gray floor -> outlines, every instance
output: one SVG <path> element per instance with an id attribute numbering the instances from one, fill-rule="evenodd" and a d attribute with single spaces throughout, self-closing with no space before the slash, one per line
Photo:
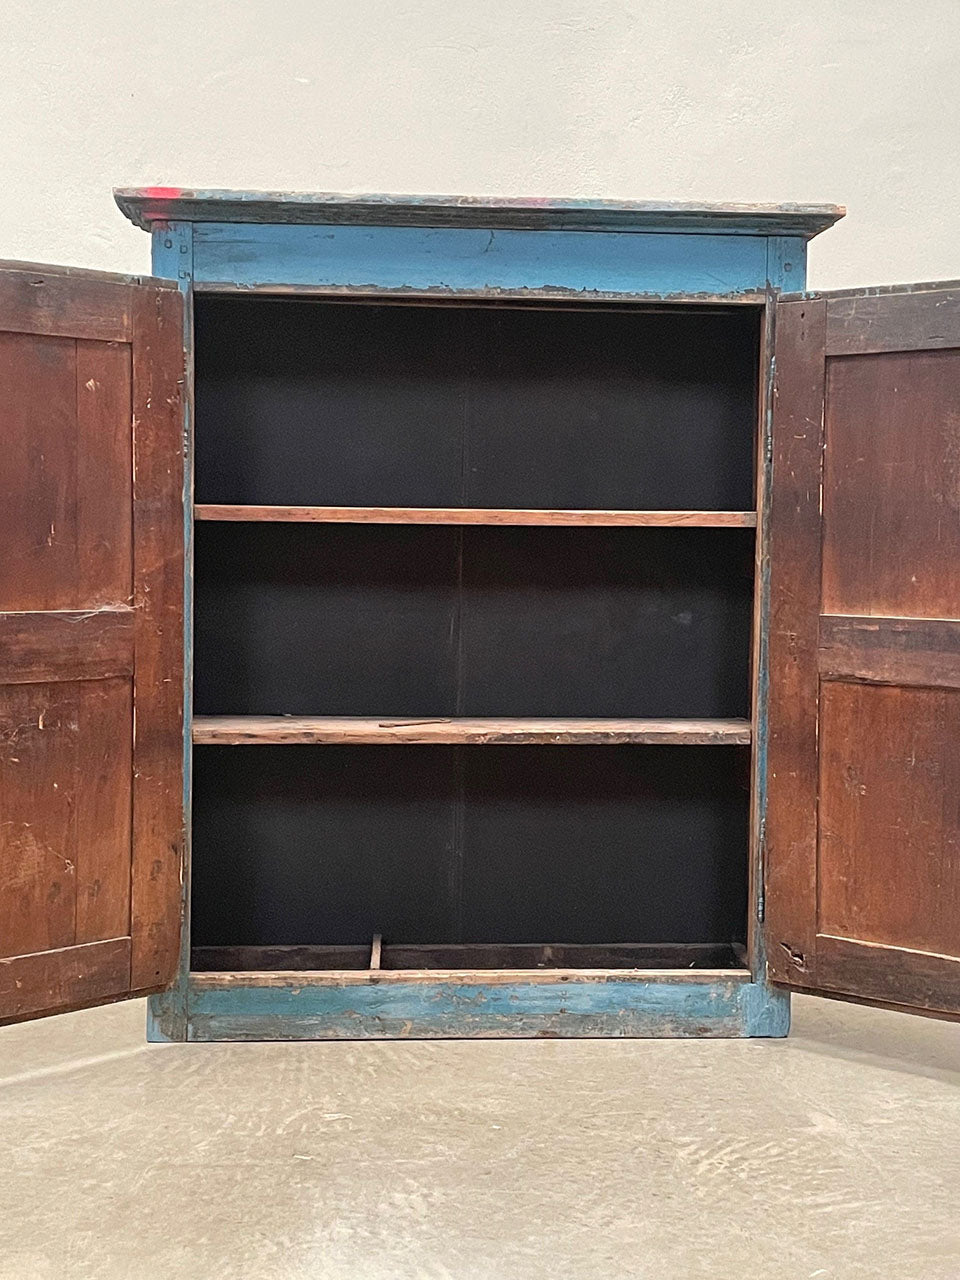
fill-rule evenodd
<path id="1" fill-rule="evenodd" d="M 126 1005 L 0 1030 L 0 1273 L 3 1279 L 241 1280 L 439 1277 L 456 1280 L 650 1277 L 654 1280 L 790 1280 L 888 1278 L 956 1280 L 960 1277 L 960 1026 L 821 1001 L 797 999 L 792 1038 L 779 1042 L 521 1042 L 146 1046 L 142 1004 Z"/>

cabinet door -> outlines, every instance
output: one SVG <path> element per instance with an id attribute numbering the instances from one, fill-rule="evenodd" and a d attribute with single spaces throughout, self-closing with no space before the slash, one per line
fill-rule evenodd
<path id="1" fill-rule="evenodd" d="M 179 943 L 183 826 L 182 777 L 183 620 L 182 303 L 172 283 L 0 262 L 0 859 L 0 1019 L 13 1019 L 105 1001 L 166 985 L 175 973 Z"/>
<path id="2" fill-rule="evenodd" d="M 765 829 L 765 938 L 770 978 L 780 983 L 933 1012 L 960 1013 L 960 284 L 912 286 L 784 300 L 777 306 L 770 534 L 771 595 L 768 802 Z"/>

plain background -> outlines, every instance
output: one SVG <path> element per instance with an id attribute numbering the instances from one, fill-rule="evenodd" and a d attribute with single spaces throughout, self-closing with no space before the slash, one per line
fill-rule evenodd
<path id="1" fill-rule="evenodd" d="M 812 246 L 809 281 L 816 288 L 960 277 L 956 206 L 960 184 L 960 0 L 618 0 L 165 0 L 0 0 L 0 257 L 141 272 L 149 267 L 149 238 L 126 222 L 112 203 L 112 186 L 135 185 L 734 201 L 832 201 L 847 205 L 849 217 Z"/>

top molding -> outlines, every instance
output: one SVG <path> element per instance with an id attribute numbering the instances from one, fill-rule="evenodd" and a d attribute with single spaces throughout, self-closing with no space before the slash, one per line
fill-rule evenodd
<path id="1" fill-rule="evenodd" d="M 367 195 L 182 189 L 173 187 L 115 188 L 114 197 L 121 211 L 137 226 L 151 231 L 157 223 L 184 222 L 311 224 L 373 226 L 465 227 L 498 230 L 553 230 L 695 233 L 813 237 L 845 215 L 844 207 L 831 204 L 707 204 L 669 202 L 390 195 Z"/>

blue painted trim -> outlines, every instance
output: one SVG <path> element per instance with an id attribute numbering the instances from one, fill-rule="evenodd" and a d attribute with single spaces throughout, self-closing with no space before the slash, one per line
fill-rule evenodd
<path id="1" fill-rule="evenodd" d="M 234 984 L 218 988 L 190 986 L 187 1038 L 192 1041 L 515 1037 L 708 1037 L 784 1036 L 790 1020 L 786 998 L 767 987 L 734 978 L 710 981 L 614 979 L 560 982 L 466 983 L 389 983 L 336 986 L 293 981 L 283 986 L 261 986 L 244 974 Z"/>
<path id="2" fill-rule="evenodd" d="M 183 399 L 184 493 L 184 680 L 183 805 L 185 832 L 181 911 L 181 940 L 178 980 L 169 990 L 148 998 L 147 1039 L 155 1043 L 186 1040 L 186 1019 L 190 956 L 190 897 L 192 749 L 193 595 L 193 314 L 192 292 L 193 272 L 193 224 L 174 223 L 154 231 L 152 239 L 152 269 L 155 276 L 176 280 L 184 300 L 185 381 Z"/>
<path id="3" fill-rule="evenodd" d="M 785 292 L 803 288 L 806 274 L 807 243 L 803 239 L 795 237 L 770 237 L 767 242 L 767 280 L 771 289 Z"/>
<path id="4" fill-rule="evenodd" d="M 736 300 L 768 288 L 804 288 L 805 243 L 799 236 L 687 235 L 506 231 L 385 227 L 173 223 L 155 226 L 153 273 L 176 279 L 185 297 L 185 347 L 188 354 L 188 384 L 185 405 L 186 490 L 185 639 L 187 659 L 184 712 L 184 807 L 190 813 L 192 684 L 192 338 L 194 281 L 245 287 L 268 286 L 473 296 L 540 294 L 584 298 L 720 297 Z M 150 1000 L 147 1038 L 162 1041 L 193 1040 L 510 1036 L 782 1036 L 789 1029 L 789 995 L 765 982 L 762 927 L 757 931 L 756 980 L 679 981 L 658 979 L 495 984 L 439 983 L 259 986 L 240 977 L 224 989 L 195 984 L 189 974 L 190 839 L 187 821 L 180 975 L 176 987 Z M 757 755 L 758 812 L 763 823 L 766 799 L 768 581 L 763 577 L 760 590 L 761 626 Z M 769 420 L 763 425 L 764 470 L 769 475 Z"/>
<path id="5" fill-rule="evenodd" d="M 678 297 L 730 297 L 764 290 L 768 277 L 767 242 L 763 237 L 700 235 L 503 231 L 475 229 L 231 224 L 197 224 L 194 233 L 195 283 L 253 288 L 274 286 L 437 295 L 500 296 L 546 295 L 567 298 Z"/>

